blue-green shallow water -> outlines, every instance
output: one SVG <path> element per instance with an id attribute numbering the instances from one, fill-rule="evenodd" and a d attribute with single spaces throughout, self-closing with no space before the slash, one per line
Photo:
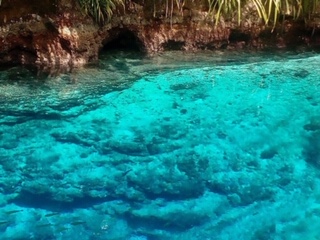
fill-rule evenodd
<path id="1" fill-rule="evenodd" d="M 120 52 L 104 56 L 98 65 L 75 71 L 68 74 L 33 76 L 27 69 L 13 68 L 0 72 L 0 239 L 102 239 L 155 240 L 169 239 L 178 240 L 289 239 L 320 239 L 320 70 L 319 65 L 320 55 L 311 53 L 299 54 L 245 54 L 207 53 L 197 54 L 167 53 L 161 56 L 144 57 Z"/>

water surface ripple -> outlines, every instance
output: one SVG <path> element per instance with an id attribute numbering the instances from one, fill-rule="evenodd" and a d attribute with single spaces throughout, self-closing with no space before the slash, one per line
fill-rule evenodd
<path id="1" fill-rule="evenodd" d="M 224 240 L 228 239 L 316 239 L 320 234 L 320 184 L 319 180 L 320 158 L 320 80 L 319 55 L 315 53 L 282 53 L 264 54 L 258 53 L 228 54 L 223 52 L 188 54 L 173 52 L 151 57 L 145 57 L 129 53 L 117 52 L 102 56 L 99 64 L 56 76 L 35 75 L 29 70 L 18 67 L 0 71 L 0 239 L 127 239 L 131 240 L 194 239 Z"/>

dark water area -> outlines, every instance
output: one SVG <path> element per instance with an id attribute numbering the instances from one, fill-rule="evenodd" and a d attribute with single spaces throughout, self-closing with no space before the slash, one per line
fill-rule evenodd
<path id="1" fill-rule="evenodd" d="M 158 240 L 167 239 L 180 240 L 197 239 L 201 240 L 302 239 L 318 239 L 320 235 L 320 82 L 319 53 L 310 51 L 271 52 L 227 52 L 223 51 L 194 53 L 172 52 L 149 56 L 134 52 L 117 50 L 103 53 L 98 63 L 68 72 L 40 72 L 33 69 L 12 66 L 0 69 L 0 239 L 97 239 Z"/>

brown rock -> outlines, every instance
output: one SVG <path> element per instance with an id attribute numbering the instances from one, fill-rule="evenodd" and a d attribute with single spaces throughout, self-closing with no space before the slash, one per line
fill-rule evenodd
<path id="1" fill-rule="evenodd" d="M 239 27 L 232 21 L 227 22 L 222 19 L 217 26 L 211 17 L 208 17 L 203 4 L 197 8 L 193 6 L 185 6 L 182 11 L 175 11 L 171 17 L 160 12 L 154 17 L 152 13 L 146 11 L 138 1 L 132 2 L 128 5 L 125 14 L 114 15 L 111 22 L 102 27 L 94 23 L 92 19 L 83 15 L 74 0 L 62 0 L 55 6 L 51 0 L 42 0 L 40 9 L 36 0 L 27 1 L 19 0 L 13 0 L 3 3 L 0 13 L 0 64 L 7 63 L 38 65 L 42 67 L 57 68 L 63 67 L 69 69 L 73 67 L 80 66 L 98 59 L 99 52 L 105 45 L 118 38 L 131 34 L 141 50 L 152 53 L 169 49 L 178 49 L 190 51 L 201 49 L 216 49 L 223 48 L 234 49 L 271 47 L 280 48 L 297 44 L 318 44 L 317 30 L 313 29 L 313 41 L 309 31 L 302 22 L 293 24 L 288 21 L 271 33 L 272 28 L 267 28 L 260 24 L 257 17 L 253 16 L 248 9 L 246 20 Z"/>

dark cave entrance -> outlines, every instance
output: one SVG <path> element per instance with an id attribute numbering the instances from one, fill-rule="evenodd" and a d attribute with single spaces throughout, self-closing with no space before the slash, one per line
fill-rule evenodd
<path id="1" fill-rule="evenodd" d="M 162 45 L 164 50 L 166 51 L 167 50 L 171 50 L 176 51 L 174 50 L 179 50 L 179 51 L 184 49 L 185 43 L 184 41 L 179 41 L 169 40 Z"/>
<path id="2" fill-rule="evenodd" d="M 102 48 L 102 52 L 117 51 L 139 52 L 144 52 L 144 46 L 142 42 L 140 40 L 132 31 L 125 29 L 114 29 L 113 31 L 112 29 L 110 35 L 112 36 L 108 41 L 104 43 L 104 47 Z"/>

